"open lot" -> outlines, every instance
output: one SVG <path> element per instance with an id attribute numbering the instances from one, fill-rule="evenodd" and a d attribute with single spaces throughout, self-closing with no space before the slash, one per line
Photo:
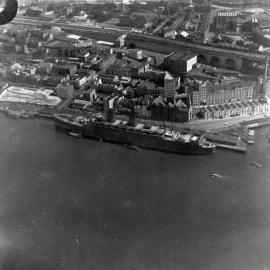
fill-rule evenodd
<path id="1" fill-rule="evenodd" d="M 35 91 L 31 89 L 14 86 L 10 86 L 4 90 L 0 96 L 0 101 L 11 102 L 32 103 L 32 104 L 43 105 L 55 106 L 59 104 L 62 100 L 60 98 L 53 96 L 49 96 L 52 92 L 52 90 L 43 90 L 45 91 L 37 90 Z"/>

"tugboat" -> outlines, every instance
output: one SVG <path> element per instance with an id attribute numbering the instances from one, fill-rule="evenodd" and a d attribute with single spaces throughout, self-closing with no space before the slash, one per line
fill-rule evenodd
<path id="1" fill-rule="evenodd" d="M 70 131 L 68 131 L 68 134 L 73 137 L 78 138 L 82 138 L 82 134 L 78 132 Z"/>
<path id="2" fill-rule="evenodd" d="M 134 145 L 127 144 L 123 144 L 123 146 L 129 149 L 137 151 L 140 151 L 140 148 L 138 146 Z"/>
<path id="3" fill-rule="evenodd" d="M 220 178 L 218 179 L 222 178 L 222 175 L 216 173 L 212 173 L 214 174 L 211 174 L 211 178 Z"/>
<path id="4" fill-rule="evenodd" d="M 262 166 L 260 163 L 256 162 L 251 162 L 250 164 L 252 167 L 261 168 Z"/>

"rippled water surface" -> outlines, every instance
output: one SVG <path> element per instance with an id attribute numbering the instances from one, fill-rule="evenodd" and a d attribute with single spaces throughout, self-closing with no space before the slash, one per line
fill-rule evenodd
<path id="1" fill-rule="evenodd" d="M 213 156 L 185 156 L 145 150 L 135 151 L 116 145 L 85 139 L 77 139 L 55 131 L 53 122 L 39 119 L 34 120 L 10 119 L 0 116 L 0 267 L 5 270 L 20 269 L 66 269 L 106 269 L 173 270 L 206 269 L 265 270 L 270 269 L 270 221 L 269 217 L 270 197 L 270 145 L 267 139 L 270 133 L 270 128 L 256 130 L 256 146 L 250 146 L 247 155 L 224 151 L 218 151 Z M 209 176 L 214 172 L 223 175 L 223 179 L 214 179 Z M 249 166 L 254 160 L 263 166 L 259 168 Z"/>

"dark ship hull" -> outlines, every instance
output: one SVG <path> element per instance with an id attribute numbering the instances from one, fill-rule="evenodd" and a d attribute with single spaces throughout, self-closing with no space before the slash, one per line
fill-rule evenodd
<path id="1" fill-rule="evenodd" d="M 153 134 L 149 131 L 150 132 L 142 132 L 139 130 L 121 127 L 106 123 L 99 123 L 77 124 L 63 121 L 60 119 L 56 118 L 56 128 L 74 132 L 79 133 L 83 136 L 89 137 L 119 144 L 128 145 L 133 145 L 138 147 L 143 148 L 176 153 L 197 155 L 210 154 L 214 153 L 216 147 L 210 143 L 206 142 L 204 143 L 208 144 L 208 147 L 202 146 L 198 141 L 192 141 L 186 142 L 180 141 L 176 141 L 169 138 L 164 139 L 162 135 Z"/>

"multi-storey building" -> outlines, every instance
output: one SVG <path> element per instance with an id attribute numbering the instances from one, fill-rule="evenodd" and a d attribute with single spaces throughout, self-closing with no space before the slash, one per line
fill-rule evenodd
<path id="1" fill-rule="evenodd" d="M 176 87 L 176 82 L 174 77 L 168 72 L 165 73 L 164 82 L 164 96 L 171 96 L 175 95 Z"/>
<path id="2" fill-rule="evenodd" d="M 268 0 L 212 0 L 212 4 L 222 5 L 227 6 L 240 6 L 251 5 L 258 4 L 262 5 L 264 1 L 265 2 Z"/>
<path id="3" fill-rule="evenodd" d="M 188 122 L 191 120 L 192 116 L 192 106 L 190 106 L 189 98 L 181 98 L 177 100 L 166 98 L 159 96 L 153 102 L 151 106 L 151 118 L 154 120 L 164 121 L 177 122 Z"/>
<path id="4" fill-rule="evenodd" d="M 148 107 L 150 106 L 143 104 L 141 105 L 135 105 L 134 107 L 134 111 L 135 113 L 138 117 L 149 118 L 151 117 L 151 108 Z"/>
<path id="5" fill-rule="evenodd" d="M 155 83 L 148 80 L 140 82 L 136 88 L 136 92 L 137 96 L 141 96 L 148 95 L 152 94 L 154 91 L 155 93 L 155 91 L 157 87 Z M 159 92 L 158 95 L 160 94 Z"/>
<path id="6" fill-rule="evenodd" d="M 73 64 L 58 65 L 54 64 L 52 68 L 52 72 L 57 74 L 64 75 L 74 75 L 77 71 L 77 65 Z"/>
<path id="7" fill-rule="evenodd" d="M 263 84 L 263 96 L 267 97 L 269 100 L 270 96 L 270 79 L 268 75 L 268 61 L 269 61 L 268 57 L 266 61 L 265 70 Z"/>
<path id="8" fill-rule="evenodd" d="M 270 106 L 265 99 L 258 99 L 260 100 L 255 100 L 243 102 L 221 104 L 217 105 L 202 106 L 200 109 L 201 117 L 206 120 L 209 119 L 217 119 L 233 117 L 238 116 L 250 116 L 264 113 L 269 112 L 270 108 Z"/>
<path id="9" fill-rule="evenodd" d="M 240 31 L 239 27 L 237 27 L 238 25 L 238 19 L 239 11 L 237 10 L 222 10 L 217 13 L 216 22 L 216 32 L 221 33 L 235 33 Z"/>
<path id="10" fill-rule="evenodd" d="M 165 69 L 172 73 L 173 75 L 178 76 L 185 74 L 191 70 L 193 66 L 193 65 L 197 63 L 197 55 L 192 53 L 185 53 L 173 52 L 173 53 L 169 55 L 164 58 L 164 65 Z"/>
<path id="11" fill-rule="evenodd" d="M 120 76 L 136 77 L 141 73 L 145 72 L 147 69 L 149 65 L 148 63 L 144 62 L 140 62 L 133 59 L 127 58 L 121 58 L 123 59 L 118 59 L 111 65 L 107 68 L 106 72 L 109 74 Z"/>
<path id="12" fill-rule="evenodd" d="M 231 102 L 244 101 L 255 99 L 258 93 L 259 87 L 257 82 L 253 81 L 249 82 L 237 80 L 233 82 L 225 82 L 221 83 L 217 82 L 215 83 L 195 81 L 193 86 L 190 87 L 190 93 L 193 106 L 210 105 L 217 104 L 222 104 Z"/>

